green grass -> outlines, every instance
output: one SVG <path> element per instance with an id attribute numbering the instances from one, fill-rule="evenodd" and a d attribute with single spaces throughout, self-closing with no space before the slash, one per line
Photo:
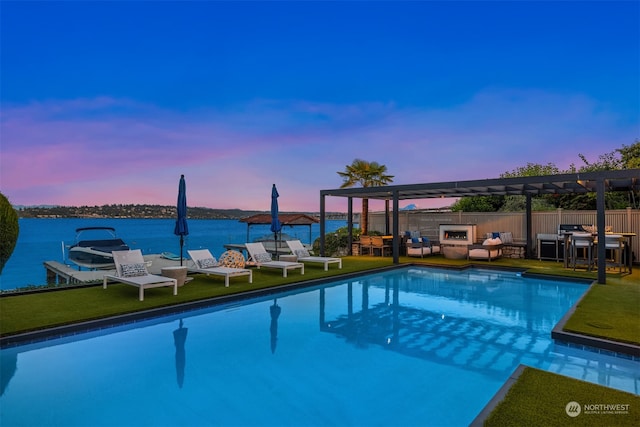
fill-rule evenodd
<path id="1" fill-rule="evenodd" d="M 640 285 L 612 285 L 610 286 L 594 286 L 578 305 L 575 312 L 564 326 L 564 331 L 599 337 L 604 337 L 618 341 L 640 345 Z"/>
<path id="2" fill-rule="evenodd" d="M 632 394 L 531 368 L 525 368 L 520 377 L 510 389 L 506 396 L 491 413 L 486 420 L 484 425 L 488 427 L 497 426 L 501 427 L 518 426 L 555 426 L 562 427 L 574 425 L 579 426 L 640 426 L 640 397 Z M 588 413 L 584 412 L 584 405 L 596 405 L 598 404 L 614 404 L 629 405 L 627 414 Z M 581 406 L 582 412 L 577 417 L 569 417 L 565 409 L 568 402 L 578 402 Z"/>

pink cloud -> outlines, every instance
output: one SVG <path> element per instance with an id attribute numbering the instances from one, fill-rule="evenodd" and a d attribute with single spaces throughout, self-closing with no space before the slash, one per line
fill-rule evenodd
<path id="1" fill-rule="evenodd" d="M 6 105 L 2 113 L 1 191 L 15 204 L 98 205 L 116 203 L 174 204 L 179 174 L 186 174 L 189 205 L 268 210 L 271 183 L 279 185 L 281 210 L 319 210 L 319 190 L 340 187 L 341 181 L 337 174 L 356 157 L 386 164 L 396 184 L 490 178 L 528 163 L 554 163 L 562 169 L 579 162 L 578 152 L 595 161 L 598 156 L 635 141 L 635 127 L 625 124 L 604 106 L 582 96 L 531 91 L 487 90 L 458 106 L 447 109 L 423 109 L 378 103 L 346 105 L 260 100 L 225 110 L 203 109 L 187 112 L 171 111 L 125 99 L 104 98 L 50 101 L 16 106 Z M 329 197 L 327 209 L 346 210 L 346 201 Z"/>

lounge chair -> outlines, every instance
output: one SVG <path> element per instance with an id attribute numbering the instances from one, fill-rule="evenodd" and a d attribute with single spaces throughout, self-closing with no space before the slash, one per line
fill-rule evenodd
<path id="1" fill-rule="evenodd" d="M 436 253 L 440 253 L 440 246 L 432 241 L 425 237 L 420 237 L 416 238 L 413 238 L 407 241 L 406 251 L 408 256 L 421 257 L 421 258 L 427 255 L 432 255 Z"/>
<path id="2" fill-rule="evenodd" d="M 145 289 L 169 286 L 174 286 L 173 295 L 177 295 L 178 284 L 176 279 L 158 275 L 149 274 L 147 270 L 145 261 L 140 250 L 130 250 L 128 251 L 112 251 L 113 257 L 116 268 L 116 275 L 104 275 L 103 280 L 103 289 L 107 289 L 107 282 L 110 280 L 138 287 L 139 289 L 139 300 L 143 302 Z"/>
<path id="3" fill-rule="evenodd" d="M 502 256 L 502 252 L 503 244 L 499 238 L 489 238 L 484 241 L 481 245 L 473 244 L 468 247 L 468 252 L 467 259 L 476 259 L 485 260 L 489 261 L 494 260 Z"/>
<path id="4" fill-rule="evenodd" d="M 342 258 L 331 257 L 311 256 L 307 249 L 305 248 L 300 240 L 290 240 L 286 242 L 293 254 L 295 254 L 298 262 L 320 263 L 324 265 L 324 270 L 328 272 L 328 265 L 332 263 L 337 263 L 340 270 L 342 267 Z"/>
<path id="5" fill-rule="evenodd" d="M 200 250 L 187 250 L 188 254 L 193 261 L 193 265 L 188 267 L 189 272 L 200 273 L 208 275 L 214 275 L 223 276 L 225 281 L 225 287 L 229 286 L 229 277 L 249 276 L 249 283 L 252 283 L 252 271 L 244 268 L 244 257 L 238 251 L 228 251 L 222 254 L 219 261 L 215 259 L 208 249 L 202 249 Z M 242 258 L 242 262 L 232 260 L 237 259 Z M 226 263 L 228 258 L 232 264 Z"/>
<path id="6" fill-rule="evenodd" d="M 283 277 L 287 277 L 288 270 L 301 269 L 301 274 L 304 275 L 304 264 L 299 262 L 277 261 L 273 261 L 271 254 L 267 252 L 263 244 L 259 242 L 255 243 L 246 243 L 245 246 L 249 254 L 250 260 L 256 264 L 257 268 L 265 267 L 281 269 L 283 272 Z"/>

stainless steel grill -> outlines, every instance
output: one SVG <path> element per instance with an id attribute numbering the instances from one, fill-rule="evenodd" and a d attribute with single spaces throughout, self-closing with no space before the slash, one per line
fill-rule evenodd
<path id="1" fill-rule="evenodd" d="M 564 235 L 576 232 L 587 232 L 584 225 L 576 224 L 560 224 L 558 227 L 558 234 L 537 234 L 537 241 L 538 259 L 541 260 L 543 259 L 560 261 L 564 259 L 565 250 L 564 245 Z"/>

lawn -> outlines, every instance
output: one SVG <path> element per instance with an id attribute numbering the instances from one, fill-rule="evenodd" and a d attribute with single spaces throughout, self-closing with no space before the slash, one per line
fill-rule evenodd
<path id="1" fill-rule="evenodd" d="M 547 372 L 527 367 L 522 373 L 504 398 L 491 413 L 485 421 L 484 426 L 489 427 L 497 426 L 502 427 L 533 425 L 553 427 L 578 426 L 588 427 L 615 426 L 640 426 L 640 396 Z M 580 407 L 580 413 L 573 417 L 569 416 L 566 409 L 569 402 L 576 402 Z M 614 405 L 607 408 L 599 405 Z"/>

